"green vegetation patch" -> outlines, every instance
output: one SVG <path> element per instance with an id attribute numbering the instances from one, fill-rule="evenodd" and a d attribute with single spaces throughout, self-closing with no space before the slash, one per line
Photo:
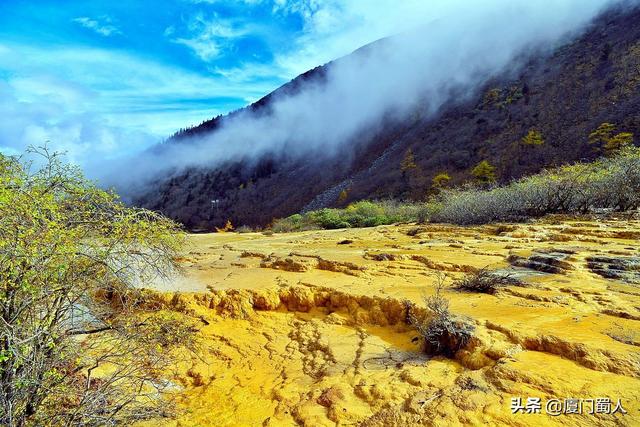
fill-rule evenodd
<path id="1" fill-rule="evenodd" d="M 401 222 L 412 222 L 426 219 L 424 216 L 425 204 L 411 204 L 388 201 L 358 201 L 343 209 L 326 208 L 302 214 L 296 214 L 283 219 L 276 220 L 273 226 L 274 232 L 301 231 L 315 229 L 336 229 L 345 228 L 368 227 L 391 224 Z"/>

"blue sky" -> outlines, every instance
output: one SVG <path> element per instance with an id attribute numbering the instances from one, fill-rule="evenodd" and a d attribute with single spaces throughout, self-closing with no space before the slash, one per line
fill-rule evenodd
<path id="1" fill-rule="evenodd" d="M 1 0 L 0 5 L 0 151 L 17 154 L 30 144 L 49 143 L 53 148 L 67 151 L 72 159 L 81 163 L 88 156 L 111 157 L 140 149 L 160 141 L 178 129 L 241 107 L 259 98 L 304 71 L 350 52 L 364 44 L 403 29 L 414 17 L 419 0 L 408 0 L 399 8 L 393 0 L 224 0 L 123 1 L 102 0 Z"/>

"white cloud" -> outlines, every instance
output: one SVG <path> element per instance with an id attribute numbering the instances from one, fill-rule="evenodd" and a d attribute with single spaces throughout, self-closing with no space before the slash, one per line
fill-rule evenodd
<path id="1" fill-rule="evenodd" d="M 219 56 L 221 49 L 217 42 L 215 40 L 207 39 L 203 39 L 198 37 L 193 39 L 178 38 L 173 40 L 176 43 L 184 45 L 188 47 L 201 59 L 206 62 L 209 62 L 215 59 Z"/>
<path id="2" fill-rule="evenodd" d="M 94 19 L 87 17 L 78 17 L 72 20 L 72 21 L 79 24 L 84 27 L 92 30 L 97 33 L 106 37 L 116 34 L 122 34 L 120 30 L 116 27 L 110 23 L 110 19 L 107 17 L 103 18 L 104 22 Z"/>
<path id="3" fill-rule="evenodd" d="M 382 38 L 407 31 L 442 17 L 443 14 L 471 8 L 466 3 L 455 0 L 405 0 L 400 2 L 395 0 L 369 0 L 365 2 L 357 0 L 274 0 L 274 13 L 296 13 L 304 19 L 304 27 L 301 34 L 292 42 L 293 47 L 277 56 L 276 63 L 285 75 L 296 75 L 308 69 L 348 54 L 362 46 Z"/>
<path id="4" fill-rule="evenodd" d="M 139 151 L 163 139 L 179 129 L 191 125 L 225 112 L 212 97 L 243 99 L 259 97 L 270 90 L 273 84 L 264 82 L 247 86 L 241 82 L 229 81 L 220 76 L 203 76 L 178 67 L 138 58 L 121 52 L 77 47 L 53 48 L 0 44 L 0 70 L 10 77 L 0 81 L 0 151 L 20 152 L 30 145 L 39 145 L 50 140 L 52 148 L 68 151 L 71 158 L 80 164 L 89 165 L 94 157 L 111 157 Z"/>
<path id="5" fill-rule="evenodd" d="M 276 54 L 275 64 L 281 76 L 293 77 L 309 69 L 346 55 L 367 44 L 383 38 L 446 21 L 454 27 L 457 22 L 468 20 L 470 13 L 486 16 L 486 19 L 501 19 L 502 15 L 530 14 L 532 19 L 536 19 L 545 13 L 541 11 L 540 2 L 485 0 L 481 4 L 464 0 L 365 0 L 272 0 L 274 14 L 297 14 L 303 19 L 304 25 L 302 32 L 292 39 L 290 46 Z M 573 14 L 578 16 L 593 8 L 593 1 L 587 0 L 583 6 L 578 6 L 572 1 L 555 2 L 549 5 L 549 9 L 560 10 L 561 15 L 573 9 Z M 494 25 L 505 25 L 505 22 L 495 21 Z M 570 18 L 565 18 L 565 22 L 570 24 Z M 600 5 L 608 2 L 601 0 Z"/>
<path id="6" fill-rule="evenodd" d="M 251 27 L 241 22 L 237 22 L 229 19 L 222 19 L 215 12 L 211 18 L 207 18 L 201 12 L 191 18 L 187 26 L 191 36 L 172 39 L 173 42 L 187 46 L 201 59 L 206 62 L 210 62 L 218 58 L 225 49 L 232 45 L 233 41 L 246 35 L 251 33 Z M 170 35 L 175 34 L 173 30 Z"/>

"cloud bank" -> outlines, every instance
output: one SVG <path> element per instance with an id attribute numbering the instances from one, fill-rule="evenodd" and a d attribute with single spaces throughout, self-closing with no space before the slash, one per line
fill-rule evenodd
<path id="1" fill-rule="evenodd" d="M 306 58 L 332 57 L 344 49 L 343 40 L 361 44 L 385 36 L 394 36 L 333 63 L 328 69 L 326 83 L 311 84 L 301 93 L 276 99 L 269 114 L 260 115 L 247 111 L 226 121 L 223 127 L 211 135 L 192 140 L 187 144 L 166 145 L 160 150 L 147 152 L 118 168 L 113 181 L 121 190 L 188 167 L 214 167 L 222 161 L 251 158 L 267 153 L 285 152 L 292 155 L 323 155 L 339 152 L 362 130 L 378 127 L 382 117 L 400 117 L 418 110 L 424 117 L 436 113 L 453 95 L 469 94 L 490 76 L 514 64 L 514 59 L 523 52 L 543 50 L 550 51 L 569 37 L 574 36 L 605 8 L 619 2 L 607 0 L 568 0 L 548 2 L 493 0 L 478 2 L 444 0 L 399 2 L 387 0 L 376 0 L 363 4 L 355 0 L 340 2 L 295 1 L 279 0 L 274 3 L 274 10 L 280 13 L 298 13 L 305 18 L 305 34 L 296 41 L 301 47 L 276 59 L 283 69 L 311 68 Z"/>
<path id="2" fill-rule="evenodd" d="M 67 152 L 69 160 L 84 167 L 88 175 L 95 177 L 102 172 L 101 160 L 132 154 L 161 141 L 180 128 L 225 112 L 215 107 L 218 99 L 256 97 L 271 89 L 270 85 L 262 84 L 247 88 L 240 82 L 225 81 L 177 67 L 138 57 L 127 53 L 88 47 L 67 47 L 43 48 L 17 44 L 0 44 L 0 149 L 6 153 L 19 154 L 30 145 L 39 146 L 48 141 L 51 149 Z"/>

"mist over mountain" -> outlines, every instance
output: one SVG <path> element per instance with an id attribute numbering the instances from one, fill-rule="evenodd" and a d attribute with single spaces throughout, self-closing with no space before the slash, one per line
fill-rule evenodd
<path id="1" fill-rule="evenodd" d="M 452 7 L 447 17 L 368 45 L 348 56 L 305 73 L 249 107 L 180 132 L 165 143 L 123 163 L 110 174 L 110 181 L 137 204 L 166 213 L 193 229 L 209 229 L 229 219 L 236 224 L 265 225 L 273 219 L 306 209 L 341 205 L 364 198 L 424 199 L 435 175 L 445 171 L 456 185 L 470 179 L 470 169 L 482 159 L 494 165 L 502 182 L 554 165 L 595 156 L 586 138 L 601 122 L 615 123 L 620 130 L 638 133 L 640 127 L 638 85 L 640 38 L 638 2 L 570 1 L 552 6 L 498 1 L 469 8 Z M 535 147 L 520 143 L 531 130 L 542 136 L 544 144 Z M 400 165 L 409 154 L 416 165 L 408 171 Z"/>

